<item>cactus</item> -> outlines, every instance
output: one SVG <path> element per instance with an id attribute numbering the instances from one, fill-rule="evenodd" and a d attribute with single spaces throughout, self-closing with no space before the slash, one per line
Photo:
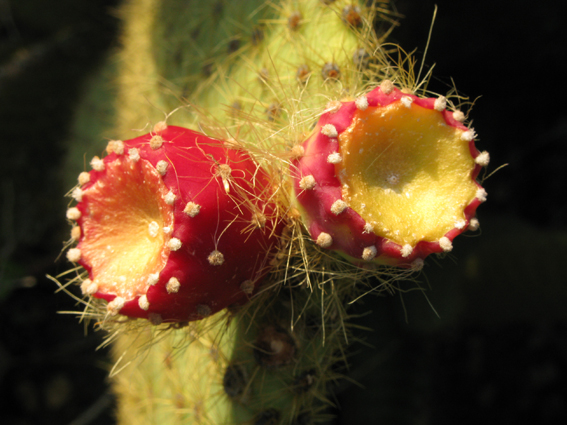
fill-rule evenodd
<path id="1" fill-rule="evenodd" d="M 317 173 L 326 173 L 331 181 L 334 174 L 367 166 L 364 157 L 340 163 L 328 156 L 366 145 L 369 141 L 349 138 L 347 129 L 353 119 L 383 109 L 390 111 L 404 133 L 400 140 L 403 145 L 416 125 L 416 116 L 439 121 L 450 113 L 437 110 L 416 78 L 401 50 L 383 44 L 395 19 L 387 2 L 364 2 L 360 4 L 339 0 L 217 2 L 205 6 L 167 0 L 144 0 L 125 3 L 120 14 L 125 18 L 115 133 L 124 138 L 137 135 L 134 129 L 166 120 L 169 129 L 177 125 L 197 130 L 231 148 L 246 149 L 260 176 L 267 174 L 269 189 L 247 190 L 246 201 L 279 211 L 267 217 L 283 221 L 281 235 L 277 222 L 267 227 L 278 231 L 263 233 L 263 247 L 276 246 L 264 283 L 260 282 L 261 268 L 250 279 L 250 264 L 258 264 L 257 252 L 238 244 L 230 248 L 237 259 L 250 255 L 253 261 L 230 266 L 241 275 L 232 278 L 240 295 L 243 281 L 253 280 L 257 289 L 249 304 L 235 305 L 232 291 L 201 320 L 186 322 L 204 316 L 200 300 L 173 313 L 166 307 L 158 312 L 164 320 L 145 320 L 153 304 L 147 285 L 131 299 L 131 310 L 120 310 L 133 318 L 107 314 L 93 297 L 84 297 L 85 317 L 97 319 L 113 345 L 115 365 L 111 375 L 118 402 L 119 423 L 274 424 L 322 423 L 329 419 L 333 385 L 345 372 L 348 344 L 359 337 L 350 327 L 348 306 L 364 292 L 392 291 L 400 280 L 412 279 L 427 254 L 440 251 L 442 237 L 451 241 L 473 218 L 480 190 L 475 179 L 482 161 L 470 137 L 465 157 L 456 162 L 464 171 L 458 186 L 464 193 L 450 200 L 461 215 L 433 231 L 433 236 L 422 237 L 420 223 L 412 231 L 420 236 L 411 241 L 406 234 L 396 240 L 377 224 L 371 232 L 362 221 L 368 218 L 355 203 L 356 194 L 343 190 L 344 182 L 330 185 L 328 190 L 354 208 L 334 214 L 350 218 L 359 235 L 353 242 L 336 228 L 339 221 L 307 199 L 310 195 L 330 209 L 326 193 Z M 449 129 L 458 142 L 457 154 L 465 151 L 460 135 L 472 133 L 462 125 L 448 117 Z M 324 155 L 310 155 L 319 142 L 331 143 L 336 131 L 339 148 Z M 84 211 L 82 200 L 68 215 L 85 229 Z M 389 98 L 375 86 L 388 78 L 398 87 Z M 152 164 L 151 171 L 163 159 L 146 147 L 141 157 Z M 222 176 L 211 177 L 212 162 L 203 157 L 217 193 L 223 193 Z M 245 208 L 234 215 L 236 223 L 250 226 L 251 212 Z M 92 285 L 98 279 L 94 276 L 83 287 L 86 294 L 95 294 L 114 302 Z M 94 163 L 93 180 L 99 178 L 95 167 L 114 163 L 117 151 Z M 82 239 L 79 243 L 68 258 L 79 261 L 83 255 Z M 333 241 L 319 241 L 325 220 L 334 225 L 326 231 Z M 156 187 L 166 197 L 171 185 L 166 176 Z M 169 280 L 160 276 L 157 287 L 165 299 Z M 224 239 L 238 240 L 242 226 L 228 226 L 233 235 Z M 195 230 L 199 237 L 211 238 L 210 225 Z M 89 199 L 89 185 L 74 194 Z M 378 263 L 401 265 L 412 262 L 414 268 L 395 268 Z M 88 255 L 81 263 L 90 271 L 94 270 Z M 183 218 L 190 223 L 195 209 L 190 207 Z M 149 135 L 124 144 L 148 143 Z M 85 275 L 80 270 L 71 282 L 83 282 Z M 401 59 L 394 63 L 388 57 L 399 50 Z M 433 248 L 421 241 L 434 237 Z M 412 254 L 405 255 L 406 244 L 412 245 Z M 159 266 L 144 271 L 151 277 Z M 277 245 L 268 237 L 279 233 Z M 142 228 L 147 239 L 150 222 Z M 387 239 L 393 241 L 391 249 L 384 248 Z M 142 301 L 146 289 L 149 307 Z M 418 211 L 412 219 L 428 215 Z M 217 207 L 217 215 L 227 211 Z M 426 190 L 422 181 L 417 189 Z"/>

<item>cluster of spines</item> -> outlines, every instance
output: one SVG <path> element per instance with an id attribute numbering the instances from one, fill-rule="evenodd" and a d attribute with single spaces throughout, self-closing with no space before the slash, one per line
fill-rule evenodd
<path id="1" fill-rule="evenodd" d="M 154 6 L 145 6 L 155 34 L 146 41 L 150 46 L 150 57 L 141 56 L 135 51 L 127 51 L 129 67 L 155 72 L 168 81 L 166 89 L 152 91 L 145 113 L 157 120 L 158 109 L 171 110 L 178 108 L 180 96 L 197 106 L 199 111 L 206 111 L 206 117 L 192 109 L 181 111 L 171 119 L 171 123 L 200 129 L 209 125 L 224 133 L 215 137 L 227 138 L 227 133 L 255 135 L 259 130 L 271 132 L 282 127 L 289 119 L 296 135 L 302 132 L 304 117 L 298 117 L 297 113 L 308 114 L 325 102 L 324 97 L 334 97 L 337 92 L 359 90 L 366 77 L 378 75 L 384 63 L 383 52 L 379 46 L 395 21 L 395 16 L 388 8 L 388 2 L 358 4 L 352 1 L 342 0 L 326 3 L 319 0 L 267 4 L 262 0 L 246 2 L 242 4 L 219 2 L 217 6 L 196 11 L 170 1 L 157 2 Z M 126 133 L 137 125 L 129 111 L 122 109 L 121 125 Z M 137 97 L 143 102 L 139 86 L 134 97 L 133 88 L 126 87 L 125 94 L 129 101 Z M 388 26 L 375 35 L 373 23 L 377 16 Z M 174 31 L 182 25 L 187 32 L 184 38 Z M 312 38 L 316 35 L 327 42 L 322 47 Z M 148 34 L 136 34 L 138 45 Z M 245 26 L 235 25 L 235 21 L 246 22 Z M 151 68 L 144 63 L 136 63 L 151 60 Z M 210 117 L 214 117 L 214 123 L 207 122 Z M 203 23 L 210 25 L 205 32 Z M 132 32 L 140 27 L 132 25 Z M 251 121 L 256 128 L 252 132 Z"/>

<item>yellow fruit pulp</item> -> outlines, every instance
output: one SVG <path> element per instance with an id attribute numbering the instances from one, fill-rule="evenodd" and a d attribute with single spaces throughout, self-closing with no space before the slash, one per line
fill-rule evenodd
<path id="1" fill-rule="evenodd" d="M 471 176 L 475 163 L 469 149 L 469 143 L 462 139 L 463 130 L 446 124 L 441 112 L 412 104 L 408 108 L 399 100 L 387 106 L 356 111 L 352 125 L 338 137 L 343 160 L 336 167 L 339 179 L 343 185 L 343 199 L 363 218 L 374 226 L 374 233 L 402 245 L 409 244 L 414 247 L 420 240 L 437 241 L 453 228 L 464 223 L 464 209 L 475 198 L 477 187 Z"/>
<path id="2" fill-rule="evenodd" d="M 99 292 L 118 295 L 128 301 L 147 292 L 149 274 L 159 273 L 165 265 L 169 252 L 166 244 L 170 237 L 163 231 L 164 227 L 173 228 L 173 209 L 163 200 L 168 191 L 156 169 L 147 161 L 118 160 L 106 165 L 107 173 L 84 191 L 83 198 L 88 208 L 83 217 L 82 229 L 83 237 L 80 242 L 82 259 L 92 266 L 91 277 L 98 286 Z"/>

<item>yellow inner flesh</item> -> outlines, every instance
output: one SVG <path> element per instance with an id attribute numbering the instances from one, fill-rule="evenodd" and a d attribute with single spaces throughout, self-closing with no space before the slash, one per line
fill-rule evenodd
<path id="1" fill-rule="evenodd" d="M 401 245 L 410 244 L 413 248 L 419 240 L 437 241 L 466 218 L 463 210 L 475 198 L 477 187 L 470 175 L 475 165 L 466 141 L 461 139 L 462 131 L 446 124 L 440 112 L 412 104 L 408 108 L 398 101 L 384 107 L 372 108 L 357 112 L 351 126 L 339 136 L 340 150 L 344 160 L 336 166 L 337 174 L 343 186 L 343 198 L 360 216 L 373 225 L 375 234 L 389 239 Z"/>
<path id="2" fill-rule="evenodd" d="M 157 171 L 149 162 L 142 160 L 136 162 L 119 160 L 106 165 L 107 174 L 84 192 L 88 202 L 88 210 L 83 221 L 83 238 L 80 243 L 82 259 L 92 265 L 92 276 L 100 292 L 117 295 L 129 300 L 147 292 L 149 275 L 160 272 L 166 264 L 169 253 L 166 243 L 169 238 L 163 231 L 164 226 L 172 227 L 173 221 L 173 209 L 162 200 L 168 191 Z"/>

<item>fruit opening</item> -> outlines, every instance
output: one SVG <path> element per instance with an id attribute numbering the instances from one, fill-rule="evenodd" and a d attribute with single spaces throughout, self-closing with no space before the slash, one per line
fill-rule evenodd
<path id="1" fill-rule="evenodd" d="M 90 277 L 98 286 L 98 293 L 111 294 L 130 300 L 147 292 L 150 274 L 159 273 L 166 264 L 169 253 L 167 242 L 169 238 L 167 228 L 171 229 L 173 224 L 173 212 L 171 207 L 165 203 L 164 199 L 168 191 L 159 174 L 149 162 L 141 159 L 135 162 L 131 160 L 122 158 L 106 164 L 106 171 L 95 183 L 84 191 L 83 200 L 82 238 L 79 245 L 84 266 L 90 267 Z"/>
<path id="2" fill-rule="evenodd" d="M 360 216 L 373 225 L 375 234 L 389 239 L 401 245 L 409 244 L 414 247 L 420 240 L 437 241 L 466 218 L 463 210 L 474 200 L 478 187 L 472 179 L 472 170 L 476 167 L 467 141 L 462 139 L 463 130 L 448 125 L 440 112 L 413 104 L 407 107 L 400 100 L 386 106 L 358 110 L 350 127 L 339 136 L 339 143 L 343 161 L 336 165 L 337 174 L 343 186 L 343 198 Z"/>

